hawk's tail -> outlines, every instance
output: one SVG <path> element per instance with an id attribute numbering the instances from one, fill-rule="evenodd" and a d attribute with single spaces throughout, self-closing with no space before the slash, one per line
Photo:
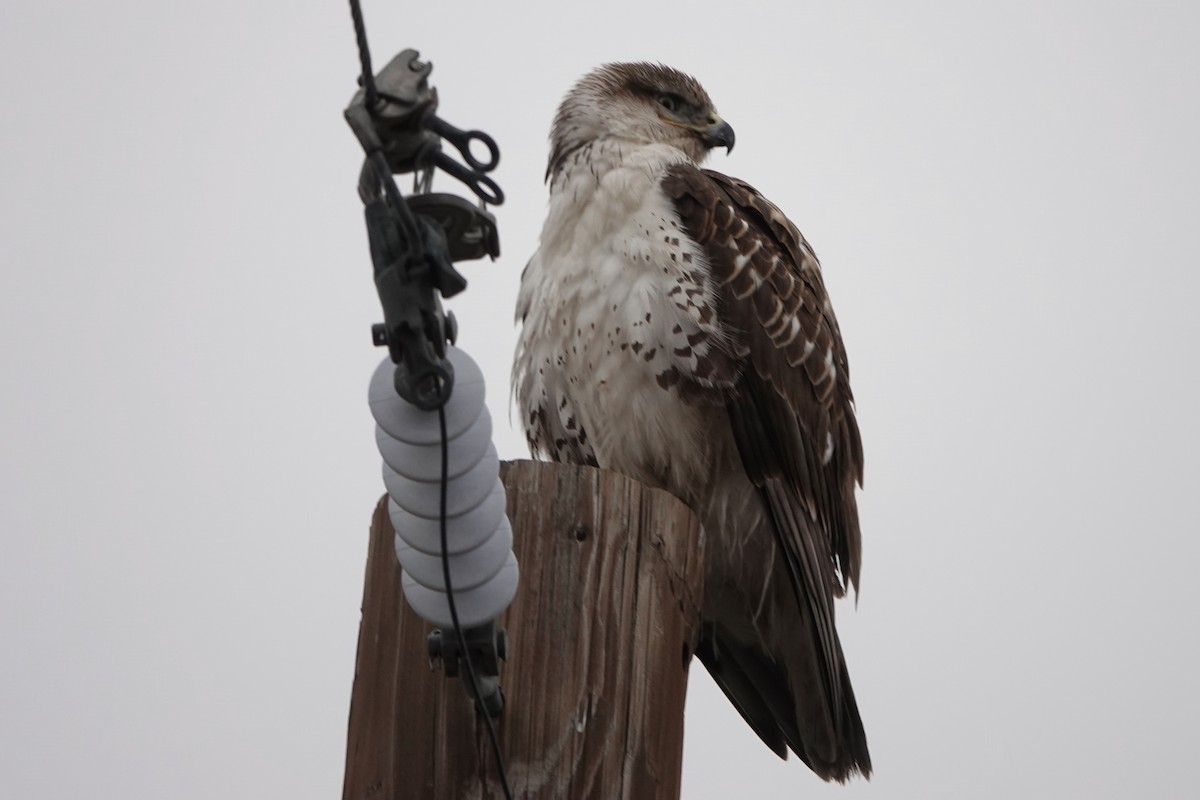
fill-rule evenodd
<path id="1" fill-rule="evenodd" d="M 838 669 L 836 697 L 825 691 L 819 643 L 813 640 L 811 625 L 798 618 L 791 625 L 779 620 L 790 634 L 779 653 L 771 654 L 760 646 L 736 640 L 712 625 L 706 628 L 695 653 L 736 708 L 762 741 L 783 759 L 789 748 L 823 780 L 843 782 L 857 774 L 870 778 L 872 768 L 863 726 L 839 642 L 835 641 Z"/>

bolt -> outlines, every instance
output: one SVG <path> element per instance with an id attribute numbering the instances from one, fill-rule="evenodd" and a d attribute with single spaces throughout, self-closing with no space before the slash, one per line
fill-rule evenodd
<path id="1" fill-rule="evenodd" d="M 502 629 L 498 631 L 496 643 L 497 653 L 498 657 L 502 660 L 507 660 L 509 642 L 506 630 Z"/>

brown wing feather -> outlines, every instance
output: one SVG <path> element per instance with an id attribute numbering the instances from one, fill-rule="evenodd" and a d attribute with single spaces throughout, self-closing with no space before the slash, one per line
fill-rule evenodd
<path id="1" fill-rule="evenodd" d="M 761 470 L 759 478 L 778 477 L 795 490 L 805 511 L 829 534 L 822 546 L 837 568 L 829 571 L 835 594 L 841 596 L 848 584 L 857 590 L 861 556 L 861 541 L 854 492 L 862 480 L 863 458 L 860 436 L 854 413 L 846 353 L 814 252 L 794 225 L 778 209 L 747 184 L 709 170 L 679 164 L 663 180 L 663 190 L 673 200 L 686 230 L 704 248 L 720 297 L 720 315 L 736 336 L 734 353 L 752 368 L 743 371 L 742 384 L 758 396 L 736 398 L 764 417 L 763 459 L 746 467 Z"/>
<path id="2" fill-rule="evenodd" d="M 743 366 L 726 405 L 743 466 L 763 498 L 774 527 L 811 646 L 793 642 L 802 651 L 788 669 L 804 671 L 810 658 L 825 699 L 797 698 L 815 717 L 798 710 L 796 719 L 831 733 L 828 740 L 811 730 L 799 750 L 789 736 L 789 744 L 823 777 L 842 780 L 855 770 L 870 775 L 870 757 L 834 623 L 833 597 L 843 595 L 847 584 L 858 588 L 861 542 L 854 492 L 862 477 L 862 448 L 854 412 L 845 350 L 813 250 L 782 213 L 747 184 L 692 165 L 672 167 L 662 184 L 689 235 L 703 248 L 718 299 L 718 314 L 730 337 L 731 354 Z M 764 688 L 752 682 L 747 688 L 721 684 L 743 711 L 768 700 Z M 778 709 L 774 715 L 783 735 L 795 719 Z M 758 732 L 770 745 L 778 747 L 778 738 Z"/>

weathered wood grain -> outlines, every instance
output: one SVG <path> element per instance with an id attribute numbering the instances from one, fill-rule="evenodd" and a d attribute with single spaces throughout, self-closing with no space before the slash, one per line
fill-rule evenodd
<path id="1" fill-rule="evenodd" d="M 585 467 L 524 461 L 501 465 L 522 579 L 516 599 L 499 623 L 510 633 L 510 653 L 500 675 L 507 708 L 495 722 L 515 797 L 560 800 L 637 800 L 678 798 L 687 671 L 696 637 L 703 570 L 702 534 L 695 516 L 677 499 L 616 474 Z M 379 503 L 372 523 L 356 669 L 349 721 L 344 800 L 502 798 L 484 728 L 475 715 L 461 681 L 430 671 L 424 643 L 430 626 L 410 611 L 402 599 L 385 502 Z"/>

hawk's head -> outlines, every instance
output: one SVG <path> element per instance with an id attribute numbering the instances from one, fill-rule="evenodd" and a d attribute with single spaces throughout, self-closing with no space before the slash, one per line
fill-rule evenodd
<path id="1" fill-rule="evenodd" d="M 546 178 L 550 178 L 576 150 L 598 139 L 606 138 L 638 144 L 668 144 L 681 150 L 696 163 L 701 162 L 712 147 L 724 146 L 730 151 L 734 144 L 734 130 L 718 116 L 707 93 L 694 78 L 669 67 L 646 63 L 616 63 L 605 65 L 583 77 L 566 96 L 557 113 L 551 135 L 551 152 Z"/>

